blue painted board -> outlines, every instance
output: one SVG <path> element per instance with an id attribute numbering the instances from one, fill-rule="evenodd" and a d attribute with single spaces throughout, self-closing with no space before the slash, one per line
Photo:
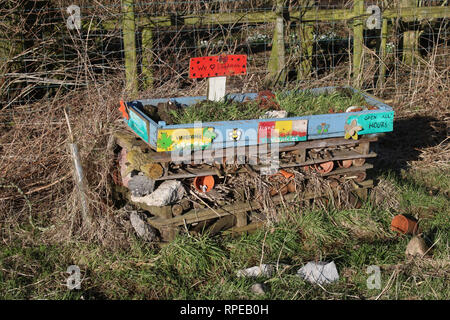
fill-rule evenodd
<path id="1" fill-rule="evenodd" d="M 160 151 L 164 151 L 160 146 L 175 145 L 185 145 L 191 143 L 213 149 L 257 145 L 269 140 L 273 142 L 278 142 L 282 145 L 291 144 L 296 141 L 300 141 L 338 137 L 345 137 L 348 130 L 352 133 L 356 131 L 358 135 L 383 133 L 393 131 L 394 110 L 390 106 L 369 95 L 362 93 L 366 101 L 371 105 L 378 107 L 378 110 L 368 110 L 356 112 L 314 115 L 288 118 L 240 120 L 167 125 L 163 122 L 156 123 L 141 111 L 142 105 L 151 105 L 155 106 L 159 103 L 171 101 L 188 107 L 201 101 L 206 100 L 206 96 L 150 99 L 137 100 L 126 103 L 131 118 L 127 121 L 128 126 L 154 149 Z M 244 94 L 229 94 L 228 99 L 241 102 L 247 99 L 257 99 L 257 93 L 246 93 Z M 333 91 L 335 87 L 312 88 L 311 91 L 319 94 Z M 201 136 L 192 132 L 203 132 L 203 128 L 209 128 L 205 132 L 214 136 Z M 177 135 L 172 133 L 178 128 L 183 134 Z M 158 143 L 164 139 L 165 144 Z M 169 137 L 167 133 L 173 134 Z"/>

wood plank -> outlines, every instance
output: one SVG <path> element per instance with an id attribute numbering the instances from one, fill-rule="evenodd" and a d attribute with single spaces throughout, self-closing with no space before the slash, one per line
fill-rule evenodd
<path id="1" fill-rule="evenodd" d="M 332 171 L 328 173 L 322 174 L 320 175 L 323 177 L 335 175 L 340 175 L 353 172 L 359 172 L 374 168 L 372 164 L 365 163 L 364 165 L 358 167 L 354 166 L 353 166 L 349 168 L 339 168 Z"/>
<path id="2" fill-rule="evenodd" d="M 208 78 L 207 99 L 213 101 L 220 101 L 225 98 L 226 88 L 226 76 L 220 76 L 218 77 L 212 77 Z"/>
<path id="3" fill-rule="evenodd" d="M 254 231 L 258 229 L 263 227 L 265 224 L 266 223 L 262 221 L 260 222 L 254 222 L 249 224 L 245 226 L 239 227 L 236 226 L 224 231 L 223 232 L 224 235 L 231 234 L 231 235 L 238 234 L 245 232 L 249 232 Z"/>
<path id="4" fill-rule="evenodd" d="M 227 216 L 230 215 L 234 215 L 238 212 L 256 210 L 261 208 L 261 203 L 254 201 L 249 201 L 247 202 L 237 202 L 233 204 L 227 205 L 220 208 L 215 208 L 214 211 L 210 209 L 193 209 L 181 216 L 174 217 L 170 219 L 163 219 L 156 217 L 149 218 L 148 221 L 151 225 L 157 228 L 161 228 L 165 226 L 179 226 L 199 222 L 204 220 Z M 276 203 L 279 203 L 283 201 L 292 201 L 301 196 L 301 200 L 306 200 L 318 197 L 318 195 L 314 193 L 306 193 L 300 195 L 296 193 L 290 193 L 282 197 L 280 196 L 276 196 L 271 199 Z M 362 188 L 368 188 L 373 186 L 373 180 L 366 180 L 358 184 Z"/>
<path id="5" fill-rule="evenodd" d="M 208 232 L 210 235 L 214 235 L 225 229 L 228 229 L 233 227 L 236 223 L 236 217 L 232 215 L 218 219 L 214 224 L 213 224 L 209 227 L 208 228 Z"/>
<path id="6" fill-rule="evenodd" d="M 281 164 L 279 168 L 289 168 L 301 166 L 312 165 L 330 161 L 335 161 L 352 159 L 361 158 L 373 158 L 377 156 L 376 152 L 371 152 L 367 154 L 362 154 L 357 152 L 349 151 L 334 151 L 335 155 L 331 158 L 323 159 L 316 159 L 304 161 L 304 162 L 288 164 Z M 188 178 L 193 178 L 197 176 L 218 175 L 218 171 L 214 169 L 208 170 L 203 169 L 201 170 L 197 170 L 191 169 L 191 173 L 185 173 L 173 174 L 161 177 L 155 180 L 183 179 Z M 255 165 L 251 167 L 257 171 L 258 171 L 267 166 L 261 165 Z M 237 174 L 249 171 L 244 166 L 236 171 Z"/>
<path id="7" fill-rule="evenodd" d="M 247 225 L 247 216 L 246 211 L 241 211 L 237 213 L 236 214 L 236 226 L 239 227 L 243 227 Z"/>
<path id="8" fill-rule="evenodd" d="M 265 12 L 250 12 L 218 13 L 206 14 L 201 16 L 197 15 L 187 15 L 182 17 L 184 20 L 184 25 L 202 25 L 235 24 L 271 23 L 275 22 L 276 18 L 275 12 L 271 11 Z M 311 22 L 322 21 L 340 21 L 351 20 L 355 18 L 353 10 L 345 9 L 313 9 L 304 10 L 294 10 L 290 12 L 290 20 L 293 21 Z M 395 8 L 387 9 L 382 12 L 383 19 L 388 19 L 400 17 L 412 17 L 420 20 L 427 19 L 450 18 L 450 10 L 446 10 L 439 6 L 432 7 L 410 8 Z M 140 16 L 136 22 L 138 27 L 154 28 L 159 27 L 168 27 L 172 25 L 170 16 Z M 91 25 L 90 20 L 82 20 L 82 28 L 86 30 L 90 28 L 92 31 L 97 30 L 115 30 L 120 28 L 120 20 L 114 19 L 102 20 L 101 24 Z M 360 17 L 365 19 L 371 15 L 364 13 Z"/>
<path id="9" fill-rule="evenodd" d="M 373 152 L 372 152 L 368 154 L 360 154 L 355 152 L 349 153 L 351 152 L 347 153 L 343 153 L 330 159 L 319 159 L 309 160 L 304 162 L 300 164 L 282 164 L 281 163 L 280 168 L 293 168 L 291 167 L 310 165 L 318 164 L 330 161 L 336 161 L 353 159 L 358 158 L 373 158 L 377 156 L 377 154 Z M 260 170 L 262 166 L 258 167 L 259 166 L 254 166 L 255 170 Z M 334 172 L 338 169 L 335 170 L 331 172 Z"/>
<path id="10" fill-rule="evenodd" d="M 246 147 L 228 148 L 212 150 L 195 151 L 184 157 L 178 157 L 177 160 L 181 162 L 202 159 L 202 161 L 211 161 L 228 153 L 251 156 L 258 155 L 258 146 L 244 146 Z M 379 139 L 376 137 L 368 137 L 364 136 L 355 142 L 355 140 L 340 138 L 334 138 L 311 140 L 299 142 L 292 146 L 288 146 L 279 148 L 279 152 L 291 151 L 304 148 L 322 148 L 334 146 L 339 146 L 356 144 L 366 142 L 375 142 Z M 158 152 L 156 153 L 152 153 L 152 158 L 154 162 L 172 162 L 172 157 L 170 152 Z"/>

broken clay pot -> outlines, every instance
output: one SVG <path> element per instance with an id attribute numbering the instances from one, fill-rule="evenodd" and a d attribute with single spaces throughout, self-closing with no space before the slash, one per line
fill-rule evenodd
<path id="1" fill-rule="evenodd" d="M 392 219 L 391 226 L 391 230 L 399 232 L 403 234 L 416 234 L 418 230 L 418 225 L 417 221 L 415 221 L 405 216 L 400 214 L 401 215 L 397 215 Z"/>
<path id="2" fill-rule="evenodd" d="M 341 160 L 339 161 L 338 162 L 338 166 L 341 168 L 348 168 L 352 166 L 353 160 Z"/>
<path id="3" fill-rule="evenodd" d="M 332 171 L 334 166 L 334 162 L 332 161 L 327 161 L 329 162 L 324 162 L 314 166 L 315 170 L 319 173 L 323 174 L 328 173 Z"/>

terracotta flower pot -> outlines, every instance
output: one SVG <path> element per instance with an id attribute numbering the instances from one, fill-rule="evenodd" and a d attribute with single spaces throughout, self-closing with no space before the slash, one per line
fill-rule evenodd
<path id="1" fill-rule="evenodd" d="M 202 192 L 208 192 L 213 188 L 215 184 L 214 177 L 212 176 L 199 176 L 195 178 L 193 184 L 197 191 Z"/>
<path id="2" fill-rule="evenodd" d="M 348 168 L 352 166 L 353 160 L 349 159 L 351 160 L 344 160 L 338 161 L 338 163 L 339 167 L 344 168 Z"/>
<path id="3" fill-rule="evenodd" d="M 416 233 L 418 229 L 418 222 L 408 218 L 403 215 L 397 215 L 392 219 L 391 226 L 391 230 L 399 232 L 403 234 L 414 234 Z"/>
<path id="4" fill-rule="evenodd" d="M 329 162 L 325 162 L 318 164 L 320 165 L 315 165 L 315 170 L 320 173 L 323 174 L 328 173 L 332 171 L 334 167 L 334 162 L 332 161 L 327 161 Z"/>
<path id="5" fill-rule="evenodd" d="M 293 175 L 295 174 L 286 171 L 282 169 L 281 170 L 280 168 L 279 173 L 282 175 L 287 179 L 289 179 L 295 176 Z"/>

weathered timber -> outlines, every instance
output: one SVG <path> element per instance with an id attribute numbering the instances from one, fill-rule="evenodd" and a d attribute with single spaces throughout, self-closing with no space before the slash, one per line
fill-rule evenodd
<path id="1" fill-rule="evenodd" d="M 347 151 L 338 151 L 335 156 L 331 158 L 319 159 L 308 160 L 303 162 L 299 162 L 286 164 L 280 164 L 279 168 L 288 168 L 300 166 L 311 165 L 331 161 L 345 160 L 357 158 L 373 158 L 378 155 L 374 152 L 366 154 L 361 154 L 357 152 Z M 209 170 L 201 169 L 203 170 L 198 170 L 190 169 L 191 173 L 179 173 L 171 174 L 155 179 L 156 180 L 182 179 L 189 178 L 193 178 L 197 176 L 218 175 L 217 170 L 213 169 Z M 258 171 L 267 166 L 261 165 L 252 166 L 254 170 Z M 235 172 L 236 174 L 246 172 L 248 172 L 246 168 L 242 167 Z"/>
<path id="2" fill-rule="evenodd" d="M 380 53 L 379 70 L 379 74 L 377 86 L 380 88 L 384 87 L 386 72 L 387 45 L 388 31 L 388 19 L 384 18 L 383 18 L 382 22 L 381 35 L 381 39 L 379 51 Z"/>
<path id="3" fill-rule="evenodd" d="M 402 19 L 408 29 L 403 32 L 403 47 L 402 62 L 407 65 L 413 65 L 417 60 L 417 56 L 419 53 L 418 47 L 419 43 L 419 39 L 420 33 L 418 24 L 414 23 L 416 18 L 414 17 L 402 17 Z M 417 0 L 402 0 L 400 10 L 403 8 L 414 8 L 418 6 Z"/>
<path id="4" fill-rule="evenodd" d="M 133 96 L 137 95 L 138 89 L 137 59 L 136 42 L 135 38 L 136 30 L 134 8 L 134 0 L 122 0 L 122 14 L 123 20 L 122 25 L 125 62 L 126 86 L 127 91 Z"/>
<path id="5" fill-rule="evenodd" d="M 247 225 L 247 213 L 245 211 L 241 211 L 236 213 L 236 226 L 238 227 L 242 227 Z"/>
<path id="6" fill-rule="evenodd" d="M 184 25 L 211 25 L 226 24 L 247 23 L 271 23 L 276 21 L 276 13 L 272 11 L 264 12 L 255 12 L 245 11 L 247 12 L 221 13 L 214 13 L 201 15 L 189 15 L 183 16 Z M 320 9 L 313 8 L 300 11 L 296 10 L 290 11 L 289 16 L 291 21 L 313 22 L 320 21 L 340 21 L 351 20 L 356 18 L 352 9 Z M 392 8 L 384 10 L 382 13 L 384 19 L 388 19 L 404 17 L 404 18 L 413 17 L 420 20 L 425 19 L 429 19 L 450 18 L 450 10 L 444 10 L 439 6 L 431 7 L 409 8 Z M 156 16 L 152 17 L 146 16 L 140 16 L 136 21 L 137 27 L 145 27 L 149 28 L 164 27 L 169 27 L 173 25 L 170 16 Z M 110 19 L 112 20 L 102 21 L 98 28 L 96 25 L 91 26 L 91 30 L 96 30 L 100 28 L 108 30 L 116 30 L 119 24 L 118 20 Z M 90 21 L 82 21 L 82 29 L 88 29 L 90 25 Z M 365 19 L 371 15 L 364 13 L 361 17 Z"/>
<path id="7" fill-rule="evenodd" d="M 301 48 L 300 63 L 299 67 L 297 71 L 297 79 L 299 80 L 308 79 L 310 76 L 312 68 L 312 62 L 314 43 L 314 37 L 313 39 L 314 31 L 314 26 L 310 23 L 300 23 L 299 30 L 300 28 L 300 39 L 301 43 L 300 46 Z"/>
<path id="8" fill-rule="evenodd" d="M 171 207 L 171 211 L 173 215 L 174 216 L 178 216 L 182 214 L 184 209 L 183 208 L 180 204 L 176 204 Z"/>
<path id="9" fill-rule="evenodd" d="M 366 142 L 362 142 L 355 147 L 355 151 L 359 153 L 364 155 L 368 155 L 370 151 L 370 143 Z"/>
<path id="10" fill-rule="evenodd" d="M 193 210 L 190 211 L 181 216 L 174 217 L 170 219 L 162 219 L 158 217 L 154 217 L 147 219 L 150 224 L 158 229 L 165 226 L 172 226 L 172 227 L 199 222 L 204 220 L 218 218 L 230 215 L 235 215 L 240 212 L 246 212 L 261 209 L 261 203 L 254 201 L 250 201 L 246 202 L 238 202 L 224 206 L 222 208 Z M 282 196 L 284 197 L 278 196 L 273 197 L 274 203 L 279 203 L 284 200 L 285 202 L 292 201 L 298 198 L 303 200 L 313 199 L 320 195 L 311 192 L 307 192 L 303 194 L 292 193 Z M 367 180 L 360 183 L 358 187 L 365 188 L 373 187 L 373 180 Z M 346 171 L 352 171 L 347 169 Z M 344 173 L 344 170 L 340 171 Z M 371 167 L 373 166 L 369 166 L 367 168 Z"/>
<path id="11" fill-rule="evenodd" d="M 232 215 L 231 215 L 219 219 L 208 228 L 208 232 L 210 235 L 214 235 L 225 229 L 229 229 L 236 225 L 236 217 Z"/>
<path id="12" fill-rule="evenodd" d="M 361 83 L 363 59 L 363 52 L 364 40 L 363 36 L 364 28 L 364 21 L 362 17 L 364 14 L 364 0 L 354 0 L 353 9 L 355 18 L 353 21 L 353 82 L 353 86 L 360 89 Z"/>
<path id="13" fill-rule="evenodd" d="M 350 173 L 358 172 L 367 170 L 373 168 L 373 165 L 367 163 L 359 167 L 353 166 L 349 168 L 339 168 L 332 171 L 328 173 L 320 174 L 320 176 L 324 177 L 328 176 L 339 175 L 344 175 Z"/>
<path id="14" fill-rule="evenodd" d="M 275 11 L 276 17 L 273 38 L 272 43 L 272 47 L 267 69 L 268 69 L 268 76 L 267 83 L 273 86 L 278 83 L 282 85 L 285 81 L 287 75 L 285 65 L 286 64 L 285 57 L 284 25 L 285 25 L 283 16 L 284 0 L 276 0 L 276 9 Z"/>
<path id="15" fill-rule="evenodd" d="M 148 27 L 143 27 L 142 32 L 142 55 L 141 60 L 142 58 L 141 66 L 142 64 L 143 85 L 146 90 L 152 88 L 153 82 L 153 78 L 152 65 L 154 60 L 153 55 L 153 33 L 152 28 L 147 26 Z"/>
<path id="16" fill-rule="evenodd" d="M 212 161 L 215 159 L 224 157 L 228 154 L 235 155 L 258 155 L 258 150 L 257 146 L 245 146 L 247 147 L 228 148 L 212 150 L 196 151 L 190 153 L 183 157 L 181 156 L 173 157 L 171 152 L 164 152 L 152 153 L 152 158 L 154 162 L 170 162 L 176 160 L 181 162 L 194 160 L 200 160 L 203 162 Z M 312 140 L 299 142 L 292 146 L 280 147 L 278 152 L 284 152 L 307 148 L 321 148 L 338 146 L 349 145 L 357 143 L 370 142 L 374 142 L 379 139 L 376 137 L 368 137 L 364 136 L 357 141 L 341 138 L 335 138 Z M 266 150 L 270 152 L 270 148 Z"/>
<path id="17" fill-rule="evenodd" d="M 231 234 L 232 236 L 239 235 L 245 232 L 251 232 L 263 227 L 265 223 L 261 221 L 262 222 L 253 222 L 245 226 L 239 227 L 235 226 L 227 230 L 223 231 L 223 233 L 224 235 Z"/>

